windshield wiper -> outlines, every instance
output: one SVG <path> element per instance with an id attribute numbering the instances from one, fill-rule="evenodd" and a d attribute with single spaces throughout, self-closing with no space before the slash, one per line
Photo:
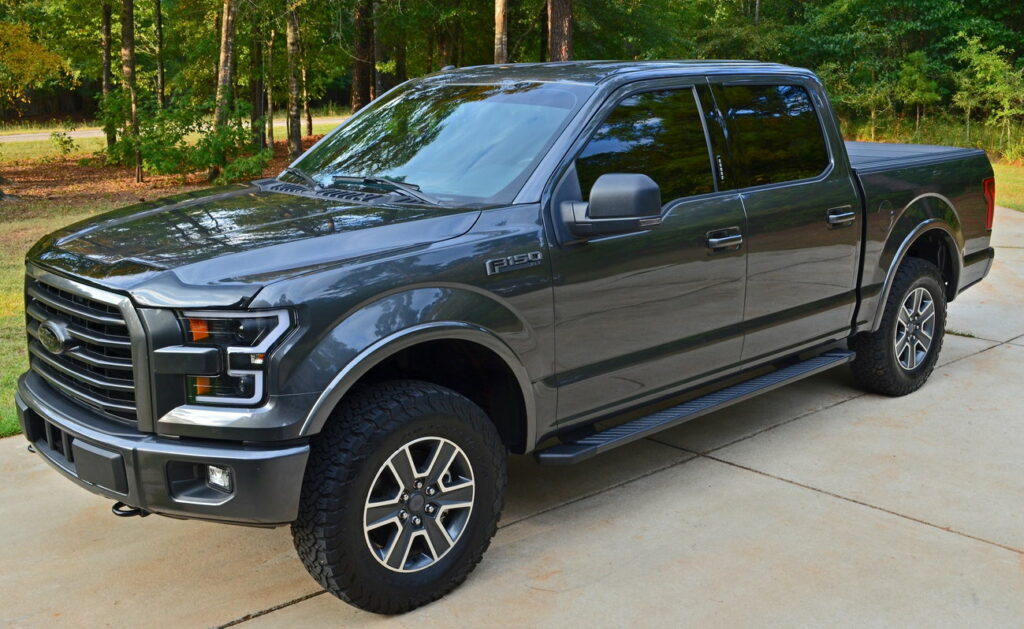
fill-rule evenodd
<path id="1" fill-rule="evenodd" d="M 408 183 L 384 177 L 375 177 L 334 175 L 332 179 L 334 183 L 359 183 L 389 187 L 395 190 L 400 191 L 423 202 L 434 205 L 441 205 L 441 201 L 432 196 L 425 193 L 421 192 L 418 185 Z"/>
<path id="2" fill-rule="evenodd" d="M 314 190 L 320 189 L 323 187 L 319 182 L 306 172 L 294 167 L 286 167 L 283 172 L 293 175 L 303 180 L 308 186 Z"/>

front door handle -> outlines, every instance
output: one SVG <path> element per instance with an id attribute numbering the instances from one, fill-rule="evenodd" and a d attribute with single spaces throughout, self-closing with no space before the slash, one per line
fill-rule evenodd
<path id="1" fill-rule="evenodd" d="M 709 232 L 706 242 L 709 249 L 716 250 L 740 246 L 743 242 L 743 234 L 737 233 L 718 235 L 724 232 Z M 714 236 L 711 234 L 717 234 Z"/>
<path id="2" fill-rule="evenodd" d="M 827 212 L 827 221 L 830 226 L 840 226 L 852 223 L 857 218 L 857 214 L 849 205 L 830 209 Z"/>

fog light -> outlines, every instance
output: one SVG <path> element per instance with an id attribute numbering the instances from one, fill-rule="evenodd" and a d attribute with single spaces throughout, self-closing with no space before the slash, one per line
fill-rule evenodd
<path id="1" fill-rule="evenodd" d="M 223 467 L 212 465 L 207 466 L 207 484 L 213 488 L 223 491 L 227 493 L 231 493 L 233 489 L 232 475 L 230 468 Z"/>

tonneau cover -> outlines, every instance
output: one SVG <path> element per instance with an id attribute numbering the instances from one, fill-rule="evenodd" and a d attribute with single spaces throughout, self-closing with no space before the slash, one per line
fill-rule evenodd
<path id="1" fill-rule="evenodd" d="M 983 152 L 979 149 L 931 145 L 861 142 L 847 141 L 845 143 L 852 167 L 859 171 L 885 170 L 898 167 L 945 161 Z"/>

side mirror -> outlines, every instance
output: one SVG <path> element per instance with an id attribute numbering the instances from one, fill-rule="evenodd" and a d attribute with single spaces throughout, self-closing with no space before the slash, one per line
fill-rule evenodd
<path id="1" fill-rule="evenodd" d="M 649 230 L 661 225 L 661 196 L 659 186 L 648 176 L 641 174 L 615 174 L 601 175 L 590 189 L 589 202 L 575 201 L 566 201 L 561 204 L 560 211 L 563 222 L 575 236 L 588 237 Z"/>

